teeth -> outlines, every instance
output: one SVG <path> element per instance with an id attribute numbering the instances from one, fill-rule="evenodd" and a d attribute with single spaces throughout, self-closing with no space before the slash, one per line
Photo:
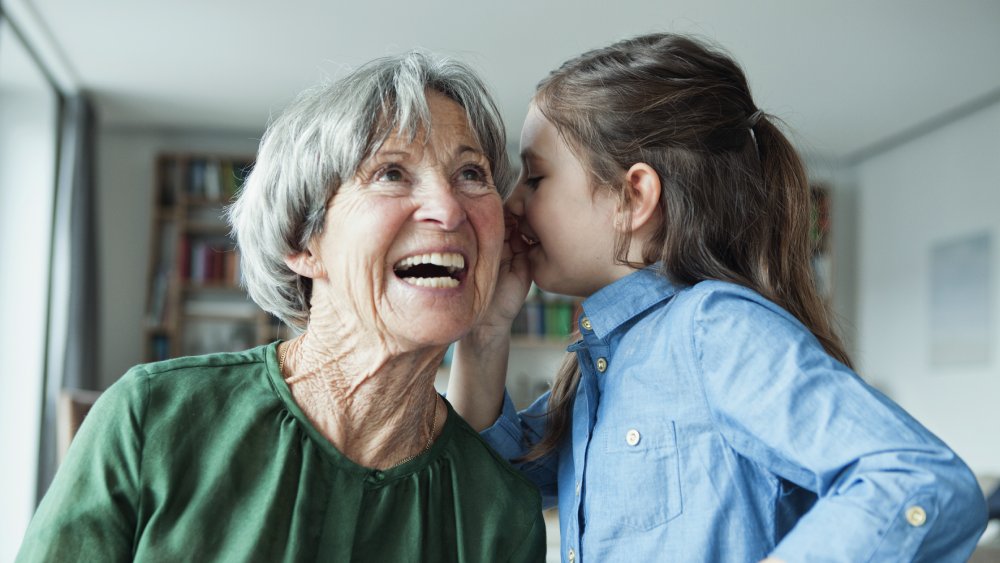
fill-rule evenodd
<path id="1" fill-rule="evenodd" d="M 530 237 L 522 233 L 521 232 L 521 237 L 522 239 L 527 245 L 532 246 L 538 244 L 538 240 Z"/>
<path id="2" fill-rule="evenodd" d="M 421 264 L 431 264 L 448 268 L 449 272 L 453 273 L 462 269 L 465 267 L 464 257 L 460 254 L 456 253 L 430 253 L 426 254 L 418 255 L 408 257 L 399 262 L 397 266 L 398 269 L 407 269 L 413 266 Z"/>
<path id="3" fill-rule="evenodd" d="M 453 288 L 459 286 L 459 281 L 449 277 L 438 277 L 434 278 L 403 278 L 409 284 L 421 287 L 436 288 Z"/>

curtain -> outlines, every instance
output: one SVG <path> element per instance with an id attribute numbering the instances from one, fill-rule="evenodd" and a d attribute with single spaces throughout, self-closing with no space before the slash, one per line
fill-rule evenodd
<path id="1" fill-rule="evenodd" d="M 59 161 L 53 227 L 51 273 L 49 297 L 48 335 L 39 461 L 38 496 L 39 501 L 49 486 L 57 466 L 57 407 L 60 395 L 65 389 L 97 389 L 96 361 L 98 325 L 96 299 L 97 295 L 93 166 L 95 161 L 95 119 L 92 105 L 84 93 L 65 97 L 60 118 Z"/>

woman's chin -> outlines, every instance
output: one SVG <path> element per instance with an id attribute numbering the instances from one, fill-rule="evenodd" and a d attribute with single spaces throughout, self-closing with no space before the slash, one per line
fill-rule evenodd
<path id="1" fill-rule="evenodd" d="M 446 318 L 438 313 L 421 318 L 413 318 L 396 334 L 397 338 L 410 342 L 415 349 L 423 348 L 446 347 L 462 338 L 471 329 L 472 323 L 471 315 L 467 321 L 454 316 Z"/>
<path id="2" fill-rule="evenodd" d="M 461 338 L 461 334 L 455 337 L 445 337 L 438 335 L 416 335 L 407 339 L 410 343 L 411 351 L 420 353 L 429 352 L 437 353 L 442 352 L 449 346 Z"/>
<path id="3" fill-rule="evenodd" d="M 388 303 L 392 303 L 392 309 L 412 323 L 417 323 L 426 330 L 432 330 L 439 325 L 446 330 L 451 330 L 455 324 L 471 326 L 474 319 L 473 311 L 476 301 L 476 290 L 467 279 L 455 287 L 422 287 L 397 279 L 390 287 L 387 293 Z"/>

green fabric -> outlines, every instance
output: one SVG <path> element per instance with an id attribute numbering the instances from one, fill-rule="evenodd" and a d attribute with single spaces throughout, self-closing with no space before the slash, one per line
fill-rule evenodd
<path id="1" fill-rule="evenodd" d="M 277 369 L 274 343 L 243 352 L 183 358 L 135 367 L 100 397 L 79 431 L 65 461 L 30 525 L 17 561 L 367 561 L 483 562 L 544 560 L 545 534 L 538 490 L 498 457 L 450 407 L 443 432 L 428 452 L 387 471 L 369 470 L 348 460 L 320 435 L 298 408 Z"/>

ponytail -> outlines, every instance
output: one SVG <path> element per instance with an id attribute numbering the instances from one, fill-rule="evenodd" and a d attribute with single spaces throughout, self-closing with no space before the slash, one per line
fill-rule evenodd
<path id="1" fill-rule="evenodd" d="M 829 307 L 818 292 L 811 261 L 815 249 L 810 237 L 811 221 L 811 190 L 805 170 L 800 158 L 786 137 L 770 120 L 764 118 L 753 129 L 761 164 L 763 183 L 771 188 L 770 192 L 777 200 L 770 206 L 776 210 L 777 220 L 771 224 L 770 244 L 761 245 L 760 266 L 755 270 L 765 273 L 765 279 L 753 280 L 751 287 L 792 314 L 812 332 L 831 356 L 849 367 L 853 367 L 842 341 L 833 329 Z"/>

